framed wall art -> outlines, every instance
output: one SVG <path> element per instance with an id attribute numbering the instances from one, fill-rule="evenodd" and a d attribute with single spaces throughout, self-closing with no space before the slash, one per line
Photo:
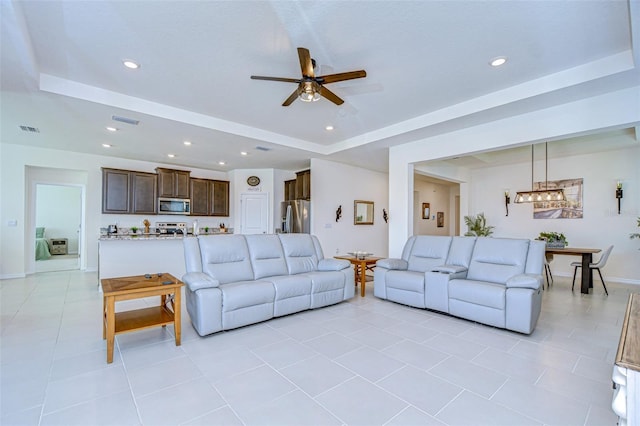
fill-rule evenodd
<path id="1" fill-rule="evenodd" d="M 430 217 L 430 203 L 422 203 L 422 219 L 429 219 Z"/>

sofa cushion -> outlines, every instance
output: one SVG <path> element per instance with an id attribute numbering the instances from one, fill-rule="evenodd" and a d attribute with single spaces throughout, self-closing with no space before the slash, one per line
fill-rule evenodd
<path id="1" fill-rule="evenodd" d="M 228 312 L 247 307 L 264 304 L 273 303 L 275 296 L 275 290 L 273 284 L 267 281 L 241 281 L 220 285 L 219 287 L 222 292 L 222 312 Z"/>
<path id="2" fill-rule="evenodd" d="M 314 243 L 310 235 L 306 234 L 279 234 L 283 249 L 289 274 L 298 274 L 317 270 L 318 257 Z"/>
<path id="3" fill-rule="evenodd" d="M 266 279 L 263 281 L 270 281 L 273 285 L 275 289 L 275 300 L 282 300 L 288 298 L 304 295 L 310 295 L 312 285 L 311 278 L 305 275 L 296 275 L 294 276 L 286 275 L 284 276 L 274 276 Z"/>
<path id="4" fill-rule="evenodd" d="M 422 294 L 424 293 L 425 277 L 424 273 L 412 271 L 407 271 L 391 270 L 386 275 L 387 288 L 393 288 L 416 292 Z"/>
<path id="5" fill-rule="evenodd" d="M 202 259 L 202 267 L 203 271 L 222 284 L 241 281 L 253 280 L 254 278 L 249 252 L 244 235 L 218 235 L 209 237 L 198 237 Z"/>
<path id="6" fill-rule="evenodd" d="M 286 262 L 284 258 L 284 254 L 280 240 L 277 235 L 256 234 L 256 235 L 245 235 L 249 251 L 255 279 L 259 279 L 272 276 L 285 275 L 288 273 Z"/>
<path id="7" fill-rule="evenodd" d="M 477 281 L 466 279 L 454 279 L 449 282 L 449 298 L 458 300 L 478 305 L 504 310 L 505 308 L 506 288 L 504 285 L 491 283 L 483 281 Z"/>
<path id="8" fill-rule="evenodd" d="M 520 239 L 492 238 L 480 237 L 476 241 L 467 275 L 467 278 L 471 280 L 484 281 L 496 283 L 505 284 L 508 278 L 523 273 L 526 265 L 529 240 Z"/>
<path id="9" fill-rule="evenodd" d="M 453 237 L 447 259 L 446 264 L 460 266 L 468 268 L 476 241 L 476 237 Z"/>
<path id="10" fill-rule="evenodd" d="M 409 256 L 408 263 L 408 271 L 426 272 L 431 270 L 435 267 L 439 265 L 445 264 L 451 243 L 452 237 L 436 236 L 417 236 L 414 241 L 412 250 Z"/>

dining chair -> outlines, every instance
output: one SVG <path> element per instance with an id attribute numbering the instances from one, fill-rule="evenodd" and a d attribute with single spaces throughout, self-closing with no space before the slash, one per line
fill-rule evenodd
<path id="1" fill-rule="evenodd" d="M 589 268 L 593 270 L 593 269 L 597 270 L 603 285 L 606 294 L 608 297 L 608 292 L 603 278 L 600 269 L 604 267 L 611 252 L 613 248 L 613 245 L 611 245 L 603 252 L 598 261 L 599 262 L 593 263 L 593 262 L 589 264 Z M 574 266 L 574 270 L 572 288 L 572 292 L 574 288 L 577 269 L 582 266 L 582 262 L 572 262 L 570 266 Z"/>
<path id="2" fill-rule="evenodd" d="M 545 263 L 544 263 L 546 279 L 547 283 L 547 287 L 548 289 L 551 284 L 553 284 L 553 276 L 550 267 L 550 262 L 553 261 L 553 254 L 545 254 Z"/>

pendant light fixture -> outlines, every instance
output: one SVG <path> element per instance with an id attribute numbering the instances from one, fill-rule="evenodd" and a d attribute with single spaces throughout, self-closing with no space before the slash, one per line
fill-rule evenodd
<path id="1" fill-rule="evenodd" d="M 548 184 L 547 171 L 548 165 L 547 144 L 545 141 L 545 190 L 533 190 L 534 180 L 534 145 L 531 146 L 531 161 L 532 165 L 531 170 L 531 179 L 532 183 L 530 191 L 525 191 L 517 192 L 514 202 L 517 203 L 561 201 L 566 201 L 566 197 L 562 188 L 548 190 Z"/>

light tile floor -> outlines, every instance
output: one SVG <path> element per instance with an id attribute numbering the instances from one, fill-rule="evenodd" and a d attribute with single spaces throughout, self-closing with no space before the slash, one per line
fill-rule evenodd
<path id="1" fill-rule="evenodd" d="M 616 425 L 616 418 L 610 408 L 612 393 L 610 378 L 628 294 L 640 287 L 610 284 L 608 298 L 597 280 L 593 294 L 571 293 L 569 279 L 558 277 L 552 289 L 544 291 L 542 315 L 534 334 L 527 336 L 381 300 L 372 295 L 372 282 L 367 286 L 367 296 L 332 306 L 201 338 L 193 330 L 184 309 L 182 346 L 174 346 L 172 326 L 119 335 L 112 365 L 106 363 L 106 344 L 101 338 L 101 299 L 95 273 L 67 271 L 38 274 L 22 279 L 0 281 L 1 317 L 0 424 L 5 425 L 263 425 L 379 425 Z M 120 303 L 117 310 L 125 310 L 153 303 L 152 299 Z"/>

